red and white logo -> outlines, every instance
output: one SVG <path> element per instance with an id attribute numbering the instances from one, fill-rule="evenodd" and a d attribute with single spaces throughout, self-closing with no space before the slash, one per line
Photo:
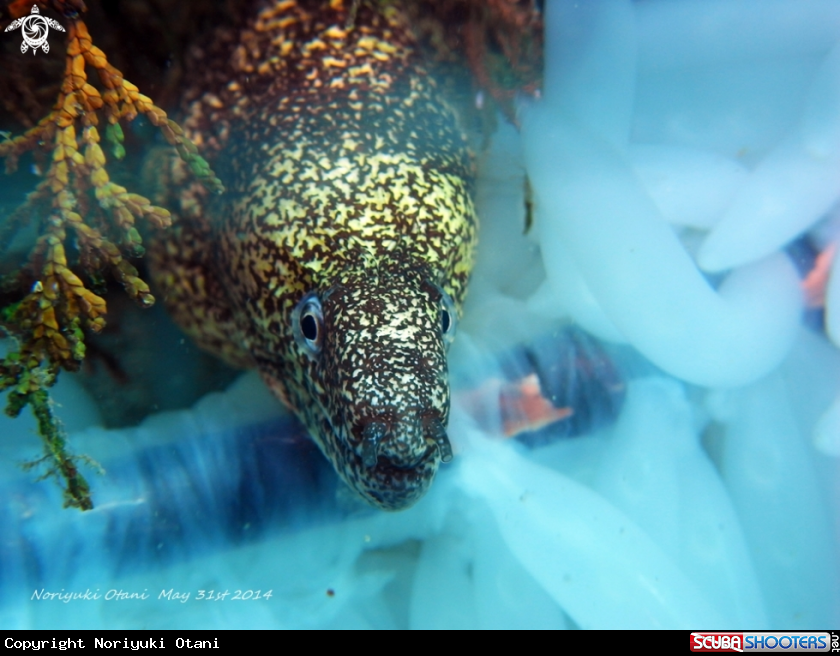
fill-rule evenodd
<path id="1" fill-rule="evenodd" d="M 744 647 L 743 633 L 709 633 L 692 633 L 690 649 L 694 652 L 742 652 Z"/>

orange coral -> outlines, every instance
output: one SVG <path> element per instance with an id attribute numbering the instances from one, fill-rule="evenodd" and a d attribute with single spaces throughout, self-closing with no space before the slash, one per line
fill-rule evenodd
<path id="1" fill-rule="evenodd" d="M 514 121 L 514 97 L 519 92 L 535 94 L 541 83 L 542 52 L 543 44 L 542 17 L 534 0 L 515 1 L 511 0 L 488 0 L 474 4 L 473 15 L 464 32 L 465 52 L 476 81 L 493 97 L 509 120 Z"/>
<path id="2" fill-rule="evenodd" d="M 510 121 L 515 122 L 515 98 L 518 93 L 536 95 L 541 85 L 543 50 L 543 21 L 537 0 L 421 0 L 409 6 L 413 21 L 425 44 L 431 48 L 436 60 L 444 62 L 459 62 L 465 57 L 476 84 L 487 93 Z"/>

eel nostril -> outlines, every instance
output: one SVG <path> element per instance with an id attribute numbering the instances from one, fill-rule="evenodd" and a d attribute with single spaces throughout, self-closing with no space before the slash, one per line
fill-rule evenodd
<path id="1" fill-rule="evenodd" d="M 440 419 L 436 417 L 432 417 L 424 420 L 424 432 L 426 437 L 435 443 L 440 453 L 441 461 L 447 463 L 451 461 L 453 457 L 451 445 L 444 426 Z"/>
<path id="2" fill-rule="evenodd" d="M 369 422 L 365 427 L 362 433 L 362 459 L 365 466 L 369 468 L 375 467 L 377 463 L 379 448 L 382 440 L 387 433 L 387 425 L 383 422 L 374 420 Z"/>

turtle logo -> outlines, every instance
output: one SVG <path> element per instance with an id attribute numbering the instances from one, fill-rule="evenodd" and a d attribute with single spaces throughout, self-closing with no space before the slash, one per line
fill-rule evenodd
<path id="1" fill-rule="evenodd" d="M 55 20 L 40 15 L 37 4 L 33 4 L 30 15 L 15 20 L 4 30 L 7 32 L 18 28 L 22 28 L 22 34 L 23 42 L 21 45 L 21 52 L 25 54 L 30 46 L 34 55 L 40 47 L 45 53 L 49 53 L 49 45 L 47 41 L 48 32 L 50 27 L 63 32 L 64 28 Z"/>

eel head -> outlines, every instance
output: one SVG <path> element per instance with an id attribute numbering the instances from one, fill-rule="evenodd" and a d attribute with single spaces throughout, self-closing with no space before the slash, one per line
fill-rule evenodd
<path id="1" fill-rule="evenodd" d="M 445 347 L 455 332 L 456 310 L 450 296 L 421 269 L 379 271 L 375 274 L 347 275 L 326 289 L 314 290 L 303 295 L 292 313 L 291 320 L 299 361 L 306 373 L 298 383 L 306 388 L 295 405 L 316 442 L 348 485 L 370 503 L 385 510 L 401 510 L 415 503 L 428 489 L 440 463 L 452 459 L 452 449 L 446 433 L 450 401 Z"/>

